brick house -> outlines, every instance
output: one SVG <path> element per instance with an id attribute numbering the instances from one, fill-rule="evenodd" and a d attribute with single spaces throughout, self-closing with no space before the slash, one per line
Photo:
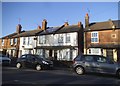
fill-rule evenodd
<path id="1" fill-rule="evenodd" d="M 86 14 L 85 19 L 85 23 L 84 38 L 84 53 L 87 54 L 95 54 L 107 56 L 114 60 L 115 61 L 120 62 L 120 37 L 119 39 L 120 35 L 120 20 L 110 20 L 102 22 L 97 22 L 89 23 L 89 16 L 90 15 Z"/>
<path id="2" fill-rule="evenodd" d="M 19 38 L 16 38 L 12 37 L 23 32 L 25 31 L 21 31 L 22 27 L 19 23 L 16 28 L 16 32 L 13 33 L 8 35 L 1 38 L 0 39 L 0 45 L 1 43 L 0 47 L 0 51 L 3 53 L 12 57 L 18 57 L 18 53 L 20 40 Z"/>

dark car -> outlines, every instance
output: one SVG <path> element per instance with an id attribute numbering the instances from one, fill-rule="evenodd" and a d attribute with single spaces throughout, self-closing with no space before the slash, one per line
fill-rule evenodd
<path id="1" fill-rule="evenodd" d="M 111 59 L 108 57 L 106 57 L 98 55 L 79 55 L 74 59 L 73 66 L 73 67 L 76 73 L 80 75 L 84 74 L 86 72 L 91 72 L 102 73 L 113 74 L 117 75 L 118 78 L 120 78 L 120 64 L 115 62 Z"/>
<path id="2" fill-rule="evenodd" d="M 22 55 L 19 59 L 18 57 L 16 67 L 19 68 L 23 67 L 34 68 L 37 70 L 39 70 L 51 68 L 53 67 L 53 62 L 45 58 L 43 58 L 38 55 L 28 54 L 24 54 L 26 55 Z"/>

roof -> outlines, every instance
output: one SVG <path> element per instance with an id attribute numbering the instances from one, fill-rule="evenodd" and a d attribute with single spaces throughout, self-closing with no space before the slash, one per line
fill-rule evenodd
<path id="1" fill-rule="evenodd" d="M 85 31 L 98 30 L 105 30 L 114 29 L 113 27 L 115 26 L 115 30 L 116 29 L 120 29 L 120 20 L 116 20 L 112 21 L 113 20 L 107 20 L 109 21 L 99 22 L 90 23 L 88 27 L 85 28 Z"/>
<path id="2" fill-rule="evenodd" d="M 80 31 L 80 28 L 82 28 L 77 25 L 68 25 L 70 26 L 66 26 L 62 28 L 55 32 L 58 34 L 59 33 L 65 33 L 76 32 Z"/>
<path id="3" fill-rule="evenodd" d="M 60 28 L 61 27 L 47 27 L 47 29 L 42 31 L 43 32 L 39 32 L 36 34 L 40 35 L 51 34 L 52 34 Z"/>
<path id="4" fill-rule="evenodd" d="M 15 32 L 15 33 L 10 34 L 1 38 L 0 39 L 11 38 L 12 38 L 17 35 L 19 34 Z M 26 31 L 21 31 L 21 33 L 25 32 Z"/>
<path id="5" fill-rule="evenodd" d="M 31 36 L 35 36 L 36 34 L 37 33 L 43 31 L 41 29 L 38 29 L 34 30 L 26 31 L 20 34 L 13 36 L 16 37 L 24 37 Z"/>
<path id="6" fill-rule="evenodd" d="M 13 33 L 11 34 L 10 34 L 1 38 L 2 39 L 7 38 L 11 38 L 16 35 L 17 35 L 17 33 Z"/>
<path id="7" fill-rule="evenodd" d="M 77 25 L 71 25 L 67 26 L 61 25 L 63 26 L 55 27 L 49 27 L 45 30 L 39 33 L 38 34 L 38 35 L 42 35 L 53 34 L 65 33 L 76 32 L 80 31 L 80 28 L 82 28 Z"/>

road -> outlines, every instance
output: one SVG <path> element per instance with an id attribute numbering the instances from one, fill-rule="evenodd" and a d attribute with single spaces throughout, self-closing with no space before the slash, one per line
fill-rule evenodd
<path id="1" fill-rule="evenodd" d="M 53 70 L 46 70 L 38 71 L 31 69 L 18 69 L 14 67 L 3 67 L 2 70 L 2 81 L 3 85 L 8 84 L 14 84 L 15 86 L 20 84 L 29 84 L 33 85 L 38 84 L 83 84 L 87 85 L 94 84 L 102 84 L 119 85 L 120 83 L 120 79 L 118 79 L 114 76 L 110 75 L 98 74 L 88 73 L 84 75 L 80 75 L 82 76 L 76 74 L 71 70 L 64 69 L 60 70 L 61 69 Z"/>

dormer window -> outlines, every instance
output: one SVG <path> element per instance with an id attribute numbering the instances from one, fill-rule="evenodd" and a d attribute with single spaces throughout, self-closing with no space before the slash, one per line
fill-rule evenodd
<path id="1" fill-rule="evenodd" d="M 99 43 L 99 36 L 98 32 L 91 32 L 91 43 Z"/>

